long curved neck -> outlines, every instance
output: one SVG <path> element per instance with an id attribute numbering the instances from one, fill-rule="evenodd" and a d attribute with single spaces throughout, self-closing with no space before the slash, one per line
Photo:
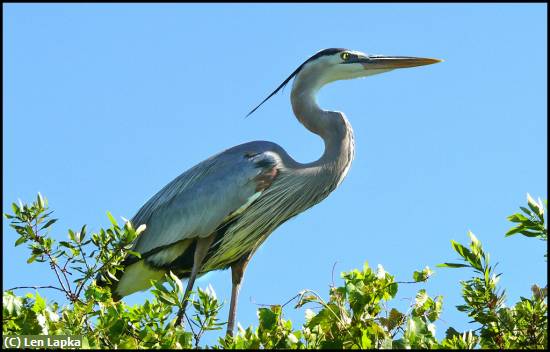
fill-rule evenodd
<path id="1" fill-rule="evenodd" d="M 291 94 L 291 102 L 294 114 L 301 123 L 309 130 L 318 135 L 323 139 L 325 146 L 324 153 L 320 159 L 307 165 L 312 166 L 339 165 L 343 172 L 347 171 L 354 155 L 354 148 L 353 131 L 350 124 L 342 113 L 333 111 L 327 111 L 320 108 L 317 103 L 316 98 L 316 94 L 325 83 L 318 78 L 320 76 L 313 74 L 304 75 L 311 78 L 304 79 L 302 74 L 298 74 L 294 82 Z"/>

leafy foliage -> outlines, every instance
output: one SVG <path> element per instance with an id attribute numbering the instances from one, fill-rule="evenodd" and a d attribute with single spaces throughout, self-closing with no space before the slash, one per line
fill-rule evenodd
<path id="1" fill-rule="evenodd" d="M 479 329 L 479 343 L 482 348 L 544 348 L 547 344 L 547 333 L 546 329 L 547 317 L 546 288 L 542 289 L 536 285 L 532 286 L 533 295 L 531 299 L 523 298 L 512 308 L 506 308 L 505 303 L 505 291 L 498 288 L 499 275 L 494 272 L 494 266 L 489 266 L 489 254 L 483 251 L 481 243 L 472 232 L 468 232 L 471 240 L 469 249 L 456 242 L 452 241 L 453 248 L 462 258 L 465 264 L 447 263 L 438 266 L 455 268 L 462 267 L 470 267 L 477 275 L 468 280 L 461 281 L 462 293 L 465 303 L 456 307 L 459 311 L 467 313 L 473 320 L 481 325 Z"/>
<path id="2" fill-rule="evenodd" d="M 142 225 L 135 229 L 128 221 L 121 227 L 109 213 L 110 227 L 87 236 L 86 225 L 77 232 L 68 230 L 68 240 L 57 242 L 47 234 L 56 220 L 50 218 L 47 202 L 40 194 L 32 204 L 12 204 L 13 214 L 5 214 L 18 235 L 15 245 L 27 244 L 31 253 L 27 263 L 48 262 L 57 282 L 53 285 L 38 287 L 30 286 L 14 288 L 3 292 L 3 334 L 84 335 L 84 347 L 113 349 L 162 348 L 270 349 L 383 348 L 431 348 L 458 349 L 491 348 L 547 348 L 547 288 L 532 285 L 530 298 L 523 298 L 510 308 L 505 306 L 505 290 L 498 286 L 500 275 L 491 264 L 489 255 L 475 235 L 469 231 L 470 242 L 468 246 L 452 240 L 450 244 L 461 260 L 457 263 L 442 263 L 438 267 L 470 269 L 474 276 L 461 282 L 464 304 L 457 306 L 458 310 L 468 315 L 477 327 L 474 331 L 460 332 L 450 327 L 441 341 L 436 338 L 436 325 L 443 308 L 443 296 L 430 296 L 422 287 L 406 312 L 391 307 L 400 285 L 421 284 L 431 278 L 433 272 L 429 267 L 413 272 L 412 281 L 398 281 L 379 264 L 375 270 L 365 263 L 361 270 L 355 269 L 341 274 L 342 286 L 330 286 L 327 300 L 312 290 L 303 290 L 287 303 L 258 308 L 258 326 L 245 329 L 239 325 L 237 335 L 220 338 L 216 346 L 200 346 L 200 340 L 207 331 L 224 329 L 225 322 L 220 322 L 218 314 L 222 306 L 211 286 L 196 291 L 189 299 L 194 312 L 186 318 L 186 328 L 176 324 L 176 311 L 182 306 L 184 290 L 181 281 L 171 272 L 160 281 L 153 282 L 152 299 L 131 307 L 120 301 L 114 302 L 108 288 L 98 286 L 96 280 L 106 281 L 117 280 L 117 273 L 122 270 L 121 262 L 128 255 L 140 256 L 130 250 L 131 244 L 144 229 Z M 524 214 L 510 215 L 509 220 L 518 224 L 505 235 L 517 233 L 546 240 L 547 231 L 544 222 L 544 210 L 541 200 L 537 203 L 528 195 L 528 208 L 520 207 Z M 37 292 L 19 296 L 13 291 L 30 288 L 37 290 L 51 289 L 63 292 L 67 300 L 63 305 L 45 299 Z M 294 300 L 296 309 L 305 309 L 306 322 L 296 329 L 290 320 L 284 319 L 283 308 Z"/>
<path id="3" fill-rule="evenodd" d="M 518 224 L 506 233 L 506 236 L 510 236 L 519 233 L 527 237 L 539 238 L 540 240 L 547 241 L 547 230 L 544 217 L 544 208 L 547 207 L 547 200 L 544 201 L 544 205 L 540 198 L 539 198 L 537 203 L 529 194 L 527 194 L 528 208 L 520 207 L 523 213 L 516 213 L 508 217 L 508 220 Z"/>

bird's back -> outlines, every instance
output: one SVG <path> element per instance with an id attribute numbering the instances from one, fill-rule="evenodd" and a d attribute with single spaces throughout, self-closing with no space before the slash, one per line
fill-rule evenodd
<path id="1" fill-rule="evenodd" d="M 184 277 L 191 269 L 196 239 L 207 237 L 215 233 L 218 238 L 224 237 L 226 232 L 242 215 L 246 210 L 272 183 L 277 176 L 277 170 L 285 168 L 279 154 L 283 149 L 274 143 L 263 141 L 256 141 L 239 145 L 224 151 L 198 164 L 174 179 L 144 204 L 131 220 L 135 228 L 145 223 L 146 228 L 133 245 L 132 250 L 141 253 L 141 259 L 130 255 L 124 263 L 126 270 L 115 287 L 115 291 L 120 297 L 148 287 L 150 278 L 160 279 L 167 270 L 171 270 Z M 216 256 L 216 252 L 211 250 L 210 257 Z M 219 265 L 208 270 L 220 269 Z"/>

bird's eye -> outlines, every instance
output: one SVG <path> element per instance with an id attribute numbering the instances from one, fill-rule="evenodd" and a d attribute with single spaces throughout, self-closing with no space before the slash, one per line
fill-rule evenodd
<path id="1" fill-rule="evenodd" d="M 342 60 L 346 61 L 350 58 L 350 54 L 347 52 L 343 52 L 342 54 L 341 52 L 341 56 L 340 54 Z"/>

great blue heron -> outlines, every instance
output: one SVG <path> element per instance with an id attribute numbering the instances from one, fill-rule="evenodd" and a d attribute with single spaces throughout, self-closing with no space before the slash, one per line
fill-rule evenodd
<path id="1" fill-rule="evenodd" d="M 176 178 L 145 203 L 131 221 L 136 226 L 146 223 L 146 230 L 138 237 L 132 249 L 141 254 L 141 259 L 131 256 L 124 263 L 125 269 L 119 281 L 113 284 L 112 291 L 116 299 L 147 288 L 152 280 L 160 280 L 169 269 L 181 278 L 189 278 L 184 295 L 183 309 L 178 312 L 177 323 L 181 322 L 185 309 L 186 302 L 197 276 L 213 270 L 232 268 L 232 289 L 227 334 L 233 334 L 239 290 L 247 264 L 256 250 L 276 228 L 286 221 L 323 200 L 342 182 L 350 167 L 354 154 L 354 139 L 352 127 L 342 112 L 322 110 L 314 98 L 321 87 L 333 81 L 363 77 L 398 69 L 436 63 L 442 60 L 411 57 L 371 55 L 346 49 L 332 48 L 320 51 L 305 61 L 274 91 L 248 114 L 253 112 L 294 78 L 291 95 L 292 108 L 298 120 L 309 130 L 322 138 L 326 147 L 320 160 L 303 164 L 294 160 L 277 144 L 265 141 L 255 141 L 239 145 L 217 154 L 193 167 Z"/>

